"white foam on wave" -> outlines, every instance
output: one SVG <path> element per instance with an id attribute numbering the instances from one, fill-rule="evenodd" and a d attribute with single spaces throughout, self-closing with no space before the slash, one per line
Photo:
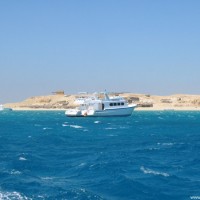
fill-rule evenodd
<path id="1" fill-rule="evenodd" d="M 113 127 L 109 127 L 104 129 L 109 130 L 113 130 L 118 129 Z"/>
<path id="2" fill-rule="evenodd" d="M 79 129 L 84 128 L 82 126 L 76 125 L 68 125 L 73 128 Z"/>
<path id="3" fill-rule="evenodd" d="M 52 180 L 54 178 L 52 177 L 41 177 L 42 180 Z"/>
<path id="4" fill-rule="evenodd" d="M 8 200 L 16 199 L 19 200 L 26 200 L 31 199 L 23 195 L 18 192 L 14 191 L 15 192 L 4 192 L 0 191 L 0 199 L 5 200 L 3 199 Z"/>
<path id="5" fill-rule="evenodd" d="M 80 164 L 77 166 L 80 167 L 86 166 L 87 163 L 84 162 Z"/>
<path id="6" fill-rule="evenodd" d="M 20 175 L 21 173 L 22 172 L 12 169 L 14 170 L 11 170 L 10 174 L 13 175 Z"/>
<path id="7" fill-rule="evenodd" d="M 157 145 L 167 146 L 171 146 L 175 144 L 176 143 L 167 142 L 169 143 L 157 143 Z"/>
<path id="8" fill-rule="evenodd" d="M 19 157 L 19 160 L 21 161 L 25 161 L 28 160 L 24 157 Z"/>
<path id="9" fill-rule="evenodd" d="M 68 126 L 70 125 L 64 124 L 61 125 L 64 127 Z"/>
<path id="10" fill-rule="evenodd" d="M 148 174 L 159 175 L 166 177 L 170 176 L 168 173 L 155 171 L 156 170 L 152 170 L 148 168 L 143 168 L 145 167 L 141 166 L 140 169 L 143 173 L 144 171 L 144 174 Z"/>
<path id="11" fill-rule="evenodd" d="M 46 197 L 41 195 L 36 196 L 41 199 L 46 199 Z M 32 199 L 31 198 L 31 200 L 32 200 Z"/>
<path id="12" fill-rule="evenodd" d="M 154 150 L 159 150 L 161 148 L 151 147 L 147 149 L 151 151 Z"/>
<path id="13" fill-rule="evenodd" d="M 80 188 L 80 191 L 85 193 L 86 191 L 86 189 L 84 188 Z"/>
<path id="14" fill-rule="evenodd" d="M 94 121 L 95 125 L 96 124 L 100 123 L 100 121 Z"/>
<path id="15" fill-rule="evenodd" d="M 44 126 L 43 130 L 51 130 L 53 128 L 45 127 Z"/>
<path id="16" fill-rule="evenodd" d="M 164 143 L 161 145 L 166 146 L 171 146 L 175 144 L 173 143 Z"/>

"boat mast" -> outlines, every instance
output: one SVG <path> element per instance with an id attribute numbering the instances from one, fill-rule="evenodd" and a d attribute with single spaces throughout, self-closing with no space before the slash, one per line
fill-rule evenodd
<path id="1" fill-rule="evenodd" d="M 110 100 L 110 99 L 108 95 L 106 89 L 104 93 L 105 97 L 105 100 Z"/>

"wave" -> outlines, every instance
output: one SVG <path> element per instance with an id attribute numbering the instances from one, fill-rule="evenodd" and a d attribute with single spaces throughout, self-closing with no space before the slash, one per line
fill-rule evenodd
<path id="1" fill-rule="evenodd" d="M 15 199 L 22 200 L 28 200 L 32 198 L 29 198 L 23 195 L 18 192 L 14 191 L 15 192 L 4 192 L 0 191 L 0 199 L 4 200 L 2 199 L 9 200 Z"/>
<path id="2" fill-rule="evenodd" d="M 41 177 L 42 180 L 53 180 L 55 178 L 51 177 Z"/>
<path id="3" fill-rule="evenodd" d="M 109 128 L 105 128 L 105 130 L 113 130 L 118 129 L 113 127 L 107 127 Z"/>
<path id="4" fill-rule="evenodd" d="M 19 157 L 19 160 L 21 161 L 25 161 L 28 160 L 24 157 Z"/>
<path id="5" fill-rule="evenodd" d="M 43 126 L 39 124 L 34 124 L 35 127 Z"/>
<path id="6" fill-rule="evenodd" d="M 63 127 L 68 126 L 70 125 L 64 124 L 62 124 Z"/>
<path id="7" fill-rule="evenodd" d="M 100 121 L 94 121 L 95 125 L 96 124 L 100 123 Z"/>
<path id="8" fill-rule="evenodd" d="M 157 145 L 167 146 L 171 146 L 175 144 L 175 143 L 170 142 L 166 143 L 168 142 L 164 143 L 157 143 Z"/>
<path id="9" fill-rule="evenodd" d="M 77 166 L 79 167 L 83 167 L 87 165 L 88 164 L 84 162 L 82 163 L 81 163 Z"/>
<path id="10" fill-rule="evenodd" d="M 43 130 L 51 130 L 53 128 L 45 127 L 44 126 Z"/>
<path id="11" fill-rule="evenodd" d="M 63 123 L 62 126 L 65 127 L 69 127 L 79 129 L 85 128 L 84 127 L 77 125 L 72 125 L 68 124 L 70 125 Z"/>
<path id="12" fill-rule="evenodd" d="M 166 146 L 171 146 L 175 144 L 173 143 L 164 143 L 161 145 Z"/>
<path id="13" fill-rule="evenodd" d="M 84 128 L 82 126 L 76 125 L 68 125 L 73 128 L 79 129 Z"/>
<path id="14" fill-rule="evenodd" d="M 169 177 L 170 175 L 168 173 L 162 172 L 157 171 L 149 169 L 150 168 L 145 168 L 142 166 L 141 165 L 140 169 L 143 173 L 144 171 L 144 174 L 148 174 L 159 175 L 166 177 Z"/>
<path id="15" fill-rule="evenodd" d="M 65 191 L 61 192 L 57 195 L 53 196 L 49 196 L 50 199 L 84 199 L 99 200 L 103 200 L 104 198 L 86 189 L 81 187 L 82 188 L 72 188 Z"/>
<path id="16" fill-rule="evenodd" d="M 13 175 L 20 175 L 21 173 L 22 172 L 12 169 L 14 170 L 11 170 L 10 174 Z"/>
<path id="17" fill-rule="evenodd" d="M 120 129 L 129 129 L 129 127 L 127 126 L 120 126 Z"/>

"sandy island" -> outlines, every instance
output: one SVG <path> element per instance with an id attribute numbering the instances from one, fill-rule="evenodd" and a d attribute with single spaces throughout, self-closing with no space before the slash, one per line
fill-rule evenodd
<path id="1" fill-rule="evenodd" d="M 119 95 L 125 98 L 126 98 L 129 103 L 135 103 L 138 105 L 136 109 L 137 110 L 153 111 L 154 110 L 195 110 L 200 111 L 200 95 L 193 95 L 179 94 L 167 96 L 160 96 L 145 94 L 123 93 L 117 93 L 113 95 Z M 74 100 L 81 95 L 74 95 L 54 94 L 56 95 L 40 96 L 32 97 L 25 100 L 21 102 L 4 104 L 5 107 L 11 108 L 14 110 L 65 110 L 69 108 L 73 108 L 78 106 L 74 104 Z"/>

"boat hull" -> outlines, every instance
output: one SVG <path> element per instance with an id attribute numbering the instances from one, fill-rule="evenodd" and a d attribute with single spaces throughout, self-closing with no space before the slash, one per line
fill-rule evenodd
<path id="1" fill-rule="evenodd" d="M 130 106 L 123 108 L 110 109 L 100 110 L 102 111 L 96 110 L 88 110 L 80 111 L 74 110 L 73 112 L 73 109 L 65 112 L 65 115 L 69 117 L 106 117 L 123 116 L 131 116 L 133 112 L 133 111 L 136 106 Z"/>
<path id="2" fill-rule="evenodd" d="M 100 111 L 93 111 L 93 113 L 88 112 L 88 116 L 100 117 L 104 117 L 119 116 L 131 116 L 134 109 L 134 107 L 125 107 L 127 108 L 111 109 L 107 109 Z"/>

